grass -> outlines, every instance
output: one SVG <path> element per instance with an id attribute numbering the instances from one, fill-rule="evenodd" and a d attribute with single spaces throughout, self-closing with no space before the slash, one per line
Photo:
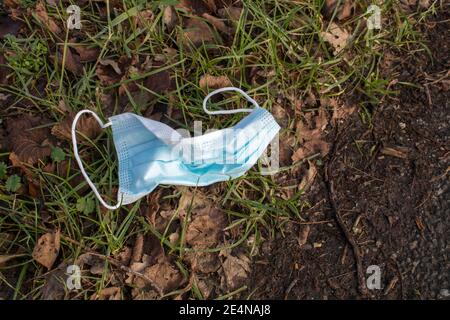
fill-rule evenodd
<path id="1" fill-rule="evenodd" d="M 382 97 L 393 93 L 387 86 L 391 79 L 381 72 L 380 64 L 387 51 L 411 55 L 417 50 L 427 50 L 415 26 L 427 15 L 435 13 L 437 3 L 426 12 L 405 15 L 395 6 L 394 1 L 384 1 L 381 9 L 384 17 L 382 31 L 373 31 L 363 28 L 364 12 L 356 14 L 341 25 L 353 31 L 351 45 L 336 57 L 331 47 L 319 35 L 328 28 L 328 22 L 321 16 L 322 1 L 245 0 L 243 13 L 235 26 L 236 30 L 229 44 L 207 44 L 192 52 L 180 46 L 175 56 L 163 65 L 144 74 L 134 75 L 111 86 L 100 86 L 95 71 L 101 58 L 117 60 L 122 56 L 152 57 L 164 53 L 164 49 L 178 46 L 177 34 L 182 30 L 178 24 L 173 31 L 168 31 L 163 22 L 163 13 L 156 4 L 150 5 L 155 18 L 140 28 L 125 28 L 142 8 L 146 7 L 147 1 L 125 0 L 121 9 L 106 8 L 108 18 L 99 17 L 96 2 L 82 8 L 83 29 L 77 33 L 79 44 L 100 48 L 99 60 L 84 65 L 84 72 L 76 77 L 53 61 L 58 49 L 63 49 L 63 59 L 67 58 L 67 49 L 73 45 L 70 32 L 57 37 L 40 24 L 34 15 L 24 17 L 27 33 L 23 38 L 8 37 L 1 43 L 0 52 L 12 51 L 16 54 L 7 58 L 7 65 L 12 70 L 14 82 L 0 87 L 0 93 L 13 96 L 13 102 L 1 111 L 1 118 L 6 119 L 12 114 L 29 113 L 42 114 L 49 118 L 52 125 L 63 120 L 64 114 L 59 107 L 61 100 L 73 112 L 88 107 L 103 115 L 101 95 L 122 86 L 165 70 L 172 70 L 175 88 L 166 95 L 157 94 L 157 102 L 168 105 L 182 114 L 182 119 L 172 121 L 173 127 L 182 127 L 192 132 L 194 120 L 202 120 L 205 129 L 228 127 L 238 122 L 243 115 L 210 117 L 202 112 L 201 103 L 205 93 L 198 85 L 201 75 L 227 75 L 235 85 L 247 91 L 269 110 L 283 97 L 287 108 L 291 108 L 288 97 L 294 95 L 302 99 L 310 92 L 323 96 L 346 98 L 354 94 L 358 95 L 361 117 L 370 123 L 371 113 Z M 150 232 L 157 236 L 172 255 L 187 278 L 190 272 L 181 258 L 191 248 L 171 245 L 166 232 L 161 234 L 139 213 L 143 200 L 114 212 L 103 211 L 91 192 L 85 192 L 87 184 L 82 179 L 70 145 L 64 142 L 59 146 L 66 155 L 67 167 L 63 174 L 46 173 L 43 162 L 30 168 L 40 184 L 39 199 L 8 191 L 3 180 L 0 186 L 0 234 L 11 235 L 0 246 L 5 253 L 21 251 L 25 256 L 13 264 L 0 268 L 0 278 L 13 292 L 13 299 L 39 298 L 46 271 L 30 257 L 39 236 L 58 227 L 63 235 L 59 261 L 73 261 L 88 248 L 106 256 L 116 254 L 139 233 Z M 221 184 L 219 192 L 210 195 L 228 217 L 229 225 L 226 229 L 240 228 L 240 235 L 228 244 L 229 248 L 243 245 L 251 236 L 254 240 L 248 251 L 253 254 L 263 239 L 283 231 L 283 225 L 291 220 L 302 220 L 302 209 L 308 206 L 302 198 L 303 191 L 294 186 L 279 186 L 275 176 L 263 176 L 255 168 L 241 178 Z M 87 140 L 81 147 L 88 173 L 104 195 L 109 195 L 112 202 L 117 179 L 117 163 L 110 130 L 93 141 Z M 108 285 L 109 278 L 103 275 L 90 278 L 91 287 L 76 294 L 86 298 Z M 175 209 L 183 190 L 169 185 L 169 194 L 159 200 Z M 50 15 L 62 26 L 67 17 L 64 7 L 60 4 L 56 7 L 46 7 Z M 128 91 L 128 110 L 140 114 L 149 106 L 141 106 Z M 251 83 L 244 74 L 253 69 L 269 76 L 263 81 Z M 218 297 L 222 299 L 252 295 L 244 287 Z M 124 108 L 116 95 L 112 113 L 120 113 Z M 204 298 L 195 284 L 189 292 L 191 298 Z M 294 195 L 287 200 L 279 196 L 287 189 L 294 189 Z M 296 119 L 292 118 L 282 134 L 294 130 Z M 18 169 L 8 166 L 8 176 L 20 173 Z M 357 1 L 360 9 L 370 5 L 370 1 Z M 227 107 L 236 107 L 241 101 L 233 98 Z M 0 160 L 8 164 L 9 153 L 2 153 Z M 46 83 L 43 93 L 38 87 L 43 78 Z M 183 9 L 177 9 L 179 16 L 189 16 Z M 295 165 L 280 169 L 288 174 Z M 215 30 L 215 38 L 224 38 Z M 183 238 L 186 230 L 184 225 L 181 232 Z M 222 246 L 209 251 L 221 251 Z M 166 294 L 172 298 L 178 292 Z M 142 92 L 150 90 L 141 85 Z"/>

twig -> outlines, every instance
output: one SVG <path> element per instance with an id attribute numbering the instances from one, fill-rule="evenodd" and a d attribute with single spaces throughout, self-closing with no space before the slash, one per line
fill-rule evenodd
<path id="1" fill-rule="evenodd" d="M 349 231 L 338 210 L 336 202 L 334 184 L 331 178 L 331 166 L 333 162 L 335 157 L 336 147 L 339 135 L 338 125 L 336 125 L 335 130 L 336 134 L 330 152 L 330 158 L 325 168 L 324 181 L 326 186 L 328 199 L 331 205 L 331 208 L 334 214 L 336 220 L 347 241 L 350 245 L 352 249 L 355 260 L 357 273 L 359 291 L 363 296 L 367 296 L 367 289 L 365 285 L 365 279 L 363 270 L 361 254 L 360 249 L 353 236 Z"/>

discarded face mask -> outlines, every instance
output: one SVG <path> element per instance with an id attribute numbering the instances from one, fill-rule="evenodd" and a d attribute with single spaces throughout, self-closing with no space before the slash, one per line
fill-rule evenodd
<path id="1" fill-rule="evenodd" d="M 203 110 L 210 115 L 249 112 L 249 114 L 234 126 L 229 128 L 215 131 L 199 136 L 185 138 L 178 132 L 165 124 L 130 113 L 126 113 L 110 117 L 108 123 L 104 124 L 96 114 L 89 110 L 83 110 L 77 113 L 72 124 L 72 140 L 75 158 L 85 179 L 102 205 L 111 210 L 116 209 L 123 205 L 132 203 L 154 190 L 159 184 L 193 186 L 205 186 L 218 182 L 233 179 L 243 175 L 255 164 L 266 148 L 279 131 L 280 127 L 270 113 L 259 106 L 257 102 L 240 89 L 232 87 L 226 87 L 214 91 L 207 95 L 203 102 Z M 114 143 L 118 157 L 119 167 L 119 188 L 117 196 L 117 204 L 113 206 L 106 203 L 87 174 L 78 153 L 76 134 L 76 126 L 80 116 L 85 113 L 89 113 L 95 118 L 102 128 L 112 127 Z M 206 106 L 208 100 L 214 95 L 226 91 L 237 91 L 253 104 L 254 109 L 244 109 L 209 111 Z"/>

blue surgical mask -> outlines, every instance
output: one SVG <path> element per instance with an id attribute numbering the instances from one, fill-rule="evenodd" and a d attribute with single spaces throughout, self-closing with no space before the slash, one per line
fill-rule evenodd
<path id="1" fill-rule="evenodd" d="M 102 205 L 109 209 L 113 210 L 136 201 L 154 190 L 159 184 L 170 185 L 197 186 L 206 186 L 216 182 L 225 181 L 239 177 L 246 173 L 257 161 L 280 129 L 279 125 L 268 111 L 260 107 L 257 102 L 240 89 L 232 87 L 226 87 L 212 92 L 206 96 L 203 102 L 203 110 L 210 115 L 227 114 L 239 112 L 245 112 L 250 113 L 234 126 L 230 128 L 219 130 L 195 137 L 184 137 L 178 132 L 165 124 L 130 113 L 126 113 L 110 117 L 108 123 L 104 124 L 96 114 L 89 110 L 82 110 L 76 115 L 72 124 L 72 139 L 75 158 L 84 177 Z M 117 205 L 108 205 L 101 196 L 93 182 L 89 178 L 79 157 L 76 136 L 76 126 L 80 116 L 85 113 L 89 113 L 95 118 L 102 128 L 112 127 L 113 137 L 119 164 L 119 185 Z M 212 111 L 207 110 L 207 102 L 213 95 L 227 91 L 237 91 L 253 104 L 254 109 L 243 109 Z"/>

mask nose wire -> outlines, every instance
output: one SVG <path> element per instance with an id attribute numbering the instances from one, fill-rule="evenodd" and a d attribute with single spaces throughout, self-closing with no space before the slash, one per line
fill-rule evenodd
<path id="1" fill-rule="evenodd" d="M 222 92 L 231 91 L 235 91 L 240 93 L 245 99 L 253 104 L 255 108 L 260 108 L 260 107 L 257 102 L 253 99 L 245 92 L 239 88 L 233 87 L 225 87 L 213 91 L 206 96 L 203 101 L 203 108 L 205 112 L 206 113 L 210 115 L 226 114 L 230 114 L 242 112 L 251 112 L 255 109 L 242 108 L 241 109 L 225 110 L 211 111 L 207 109 L 207 103 L 208 101 L 212 96 Z"/>
<path id="2" fill-rule="evenodd" d="M 114 210 L 119 208 L 121 204 L 122 200 L 119 201 L 120 194 L 118 194 L 117 204 L 113 206 L 107 204 L 101 196 L 96 187 L 87 174 L 78 153 L 78 149 L 76 135 L 76 126 L 82 114 L 87 113 L 91 114 L 96 120 L 98 122 L 102 129 L 109 127 L 113 123 L 109 122 L 104 124 L 97 114 L 90 110 L 80 110 L 76 115 L 72 123 L 71 131 L 74 155 L 82 174 L 90 187 L 100 202 L 103 206 L 110 210 Z"/>

